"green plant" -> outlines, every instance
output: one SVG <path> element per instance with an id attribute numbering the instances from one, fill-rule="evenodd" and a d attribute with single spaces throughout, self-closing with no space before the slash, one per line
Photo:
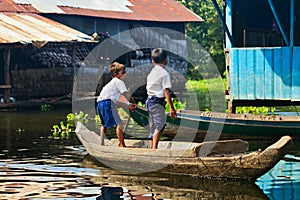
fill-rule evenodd
<path id="1" fill-rule="evenodd" d="M 246 106 L 242 107 L 237 107 L 236 109 L 236 113 L 241 114 L 250 114 L 259 115 L 259 114 L 263 115 L 267 115 L 274 114 L 274 113 L 276 109 L 277 108 L 271 107 L 261 107 L 247 106 L 249 107 Z"/>
<path id="2" fill-rule="evenodd" d="M 193 91 L 196 92 L 200 92 L 198 91 L 205 92 L 212 92 L 210 91 L 222 92 L 222 94 L 226 87 L 226 79 L 214 78 L 210 78 L 212 79 L 194 80 L 188 80 L 185 85 L 187 90 L 191 92 Z M 223 85 L 223 87 L 220 87 L 220 85 Z"/>
<path id="3" fill-rule="evenodd" d="M 52 106 L 47 104 L 44 104 L 40 106 L 41 111 L 46 112 L 52 110 Z"/>
<path id="4" fill-rule="evenodd" d="M 66 126 L 62 120 L 60 123 L 60 125 L 55 125 L 51 128 L 54 128 L 50 131 L 52 131 L 54 136 L 56 137 L 67 138 L 69 137 L 70 133 L 74 131 L 75 130 L 70 127 L 73 126 L 67 123 Z"/>
<path id="5" fill-rule="evenodd" d="M 72 113 L 67 114 L 66 119 L 66 124 L 62 121 L 60 121 L 59 125 L 53 125 L 51 130 L 53 134 L 54 137 L 68 138 L 70 134 L 71 133 L 75 131 L 75 121 L 79 121 L 82 123 L 87 124 L 89 120 L 88 117 L 89 115 L 84 113 L 81 110 L 79 114 L 75 113 L 76 114 Z"/>
<path id="6" fill-rule="evenodd" d="M 188 80 L 185 85 L 187 92 L 188 96 L 185 98 L 186 104 L 186 109 L 189 110 L 212 110 L 220 112 L 224 112 L 226 107 L 226 104 L 224 92 L 226 87 L 226 79 L 216 78 L 212 78 L 210 79 L 205 79 L 197 81 L 195 80 Z"/>
<path id="7" fill-rule="evenodd" d="M 95 119 L 94 117 L 95 120 L 96 128 L 99 127 L 100 127 L 101 123 L 100 116 L 99 115 L 95 115 Z"/>
<path id="8" fill-rule="evenodd" d="M 84 113 L 85 112 L 80 111 L 79 114 L 75 113 L 74 118 L 74 120 L 76 120 L 80 122 L 85 124 L 88 123 L 89 117 L 89 115 Z"/>
<path id="9" fill-rule="evenodd" d="M 139 101 L 138 104 L 138 105 L 142 107 L 146 107 L 144 103 L 143 105 L 143 103 Z"/>
<path id="10" fill-rule="evenodd" d="M 225 62 L 223 40 L 224 35 L 220 18 L 218 17 L 216 9 L 211 1 L 203 0 L 176 0 L 192 11 L 196 14 L 202 17 L 205 21 L 202 23 L 187 23 L 185 28 L 187 36 L 201 45 L 209 54 L 213 59 L 222 75 L 225 70 Z M 193 63 L 197 63 L 197 66 L 188 65 L 188 69 L 187 78 L 190 79 L 198 80 L 202 79 L 203 74 L 210 77 L 214 77 L 215 74 L 213 70 L 211 70 L 210 65 L 204 65 L 203 61 L 197 59 L 192 56 L 189 56 L 189 59 L 194 61 Z M 216 0 L 221 10 L 224 9 L 222 5 L 224 1 L 220 0 Z M 197 48 L 191 48 L 191 52 L 197 50 Z M 189 53 L 189 55 L 193 55 L 193 53 Z"/>
<path id="11" fill-rule="evenodd" d="M 186 102 L 181 102 L 177 99 L 173 99 L 172 97 L 172 100 L 175 110 L 184 110 L 186 107 Z M 169 112 L 170 110 L 170 108 L 169 104 L 166 104 L 166 111 Z"/>
<path id="12" fill-rule="evenodd" d="M 181 102 L 177 99 L 172 98 L 172 100 L 175 110 L 184 110 L 186 107 L 186 102 Z M 168 104 L 166 102 L 166 109 L 165 107 L 166 112 L 169 112 L 170 110 L 170 108 Z M 138 102 L 138 105 L 142 107 L 146 107 L 145 104 L 144 104 L 140 102 Z"/>
<path id="13" fill-rule="evenodd" d="M 67 114 L 66 119 L 67 122 L 73 126 L 75 126 L 75 121 L 78 121 L 85 124 L 88 123 L 89 117 L 89 115 L 84 113 L 85 112 L 80 111 L 79 114 L 75 113 L 76 114 L 72 113 Z"/>

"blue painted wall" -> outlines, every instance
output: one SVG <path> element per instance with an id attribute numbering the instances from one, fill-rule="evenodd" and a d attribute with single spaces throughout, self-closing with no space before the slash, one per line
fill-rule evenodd
<path id="1" fill-rule="evenodd" d="M 288 47 L 261 48 L 257 47 L 255 48 L 229 48 L 230 58 L 230 74 L 231 78 L 230 83 L 230 100 L 285 100 L 300 101 L 300 47 L 295 47 L 292 49 Z"/>
<path id="2" fill-rule="evenodd" d="M 227 63 L 229 67 L 230 87 L 230 100 L 279 100 L 300 101 L 300 29 L 297 27 L 300 27 L 300 12 L 297 11 L 300 9 L 300 3 L 296 1 L 295 6 L 295 15 L 297 20 L 295 20 L 295 44 L 289 46 L 283 42 L 275 43 L 269 40 L 272 36 L 281 37 L 278 33 L 271 32 L 270 28 L 273 17 L 272 13 L 266 0 L 263 1 L 257 0 L 250 1 L 246 0 L 226 0 L 225 14 L 226 24 L 233 37 L 233 44 L 225 36 L 225 45 L 229 52 L 229 62 Z M 289 1 L 285 1 L 273 0 L 274 5 L 277 10 L 284 30 L 289 33 L 290 20 L 289 11 Z M 251 34 L 256 37 L 250 39 L 251 44 L 244 43 L 246 35 L 242 35 L 244 30 L 249 31 L 257 30 Z M 270 41 L 255 45 L 252 44 L 258 43 L 261 38 L 265 41 Z"/>

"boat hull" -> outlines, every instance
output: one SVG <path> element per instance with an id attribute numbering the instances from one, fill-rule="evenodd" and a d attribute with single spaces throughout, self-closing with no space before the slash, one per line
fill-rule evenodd
<path id="1" fill-rule="evenodd" d="M 117 147 L 116 145 L 108 144 L 109 142 L 104 145 L 99 144 L 99 136 L 82 125 L 77 125 L 76 132 L 77 136 L 84 146 L 89 154 L 104 164 L 112 168 L 133 173 L 146 173 L 155 171 L 160 172 L 176 174 L 189 175 L 208 178 L 233 179 L 237 179 L 253 181 L 264 174 L 278 163 L 289 150 L 292 145 L 292 141 L 291 137 L 287 136 L 282 137 L 278 142 L 267 148 L 263 151 L 257 151 L 249 153 L 242 153 L 226 155 L 198 156 L 192 153 L 199 150 L 193 146 L 192 150 L 182 149 L 162 149 L 152 150 L 148 148 L 139 148 L 135 147 L 123 148 Z"/>
<path id="2" fill-rule="evenodd" d="M 179 111 L 177 114 L 177 118 L 173 119 L 167 116 L 167 122 L 171 124 L 176 125 L 183 127 L 195 129 L 200 132 L 205 133 L 221 133 L 229 135 L 231 134 L 236 135 L 242 136 L 257 137 L 278 137 L 286 135 L 289 135 L 293 137 L 300 137 L 300 116 L 269 116 L 255 115 L 235 114 L 215 113 L 211 112 L 191 111 Z M 148 125 L 148 114 L 146 110 L 140 107 L 138 107 L 135 112 L 130 115 L 139 125 L 144 126 Z"/>

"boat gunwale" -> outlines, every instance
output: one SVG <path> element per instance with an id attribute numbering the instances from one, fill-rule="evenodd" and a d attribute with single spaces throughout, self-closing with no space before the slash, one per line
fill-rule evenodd
<path id="1" fill-rule="evenodd" d="M 292 116 L 272 115 L 264 115 L 244 114 L 233 114 L 229 113 L 209 112 L 205 111 L 187 110 L 178 110 L 179 115 L 180 114 L 184 114 L 189 115 L 209 118 L 214 119 L 222 119 L 227 120 L 225 119 L 232 120 L 249 121 L 253 121 L 272 122 L 300 122 L 300 116 Z"/>
<path id="2" fill-rule="evenodd" d="M 294 125 L 292 125 L 298 121 L 277 121 L 257 120 L 237 119 L 238 120 L 236 121 L 231 121 L 233 120 L 237 120 L 235 119 L 222 119 L 218 121 L 217 120 L 213 120 L 217 118 L 213 118 L 201 116 L 202 119 L 196 118 L 192 118 L 179 116 L 178 119 L 187 120 L 202 123 L 212 123 L 219 124 L 230 125 L 243 126 L 247 126 L 251 125 L 253 127 L 265 127 L 266 125 L 271 128 L 299 128 L 299 126 Z M 246 123 L 248 122 L 254 122 L 252 123 Z M 208 119 L 203 119 L 203 118 L 207 118 Z M 300 125 L 300 120 L 299 123 Z"/>
<path id="3" fill-rule="evenodd" d="M 230 122 L 230 120 L 245 121 L 249 121 L 265 123 L 294 123 L 299 122 L 300 124 L 300 116 L 292 116 L 272 115 L 264 115 L 244 114 L 223 113 L 217 112 L 204 111 L 192 110 L 177 110 L 177 117 L 180 118 L 194 119 L 195 118 L 181 117 L 183 115 L 189 115 L 197 117 L 196 120 L 203 118 L 203 121 L 210 121 L 217 122 L 219 118 L 221 121 Z M 141 106 L 137 106 L 136 110 L 140 110 L 144 112 L 147 112 L 146 108 L 145 108 Z M 168 112 L 167 114 L 166 112 L 167 116 L 169 116 Z"/>

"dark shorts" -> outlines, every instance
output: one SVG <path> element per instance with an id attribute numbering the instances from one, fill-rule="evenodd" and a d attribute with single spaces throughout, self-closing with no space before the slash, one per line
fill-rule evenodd
<path id="1" fill-rule="evenodd" d="M 149 113 L 150 131 L 149 137 L 147 138 L 153 138 L 153 135 L 156 129 L 162 132 L 164 130 L 165 126 L 166 119 L 165 110 L 165 102 L 164 98 L 150 97 L 152 98 L 148 98 L 146 102 L 146 106 Z"/>
<path id="2" fill-rule="evenodd" d="M 111 100 L 107 99 L 109 100 L 102 100 L 98 102 L 97 107 L 97 111 L 99 116 L 101 120 L 102 125 L 106 128 L 110 128 L 118 124 L 122 124 L 120 123 L 122 122 L 114 105 L 111 101 Z"/>

